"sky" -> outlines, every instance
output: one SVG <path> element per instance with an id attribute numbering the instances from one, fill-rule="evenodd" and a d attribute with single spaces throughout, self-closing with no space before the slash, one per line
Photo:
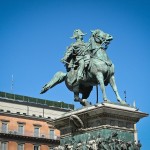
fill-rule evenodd
<path id="1" fill-rule="evenodd" d="M 148 0 L 65 0 L 0 0 L 0 72 L 0 91 L 51 100 L 59 101 L 63 101 L 66 103 L 74 104 L 76 108 L 80 108 L 81 106 L 73 101 L 73 93 L 67 89 L 64 83 L 58 85 L 43 95 L 39 94 L 42 88 L 53 76 L 57 71 L 61 71 L 65 72 L 65 68 L 60 60 L 64 55 L 67 46 L 74 42 L 74 40 L 70 39 L 75 29 L 79 29 L 88 34 L 84 37 L 84 41 L 87 42 L 91 34 L 90 30 L 100 29 L 112 35 L 113 39 L 107 50 L 108 55 L 115 65 L 115 76 L 118 89 L 122 99 L 125 99 L 124 91 L 126 91 L 126 100 L 128 104 L 132 105 L 135 100 L 136 105 L 139 110 L 146 113 L 150 113 L 149 91 L 150 83 L 150 37 L 150 1 Z M 150 146 L 149 133 L 150 121 L 149 117 L 140 120 L 137 124 L 139 140 L 142 142 L 142 150 L 148 150 Z M 114 94 L 110 86 L 106 86 L 107 97 L 113 102 L 117 102 Z M 88 100 L 94 105 L 96 101 L 96 92 L 95 86 Z M 99 87 L 99 102 L 102 102 L 102 95 Z M 13 89 L 11 88 L 12 82 L 12 74 L 13 76 Z"/>

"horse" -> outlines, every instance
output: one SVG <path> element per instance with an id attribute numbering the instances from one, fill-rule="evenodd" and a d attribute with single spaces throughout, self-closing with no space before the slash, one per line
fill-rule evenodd
<path id="1" fill-rule="evenodd" d="M 92 32 L 91 38 L 90 36 L 88 47 L 88 50 L 87 50 L 90 56 L 90 61 L 88 67 L 84 70 L 85 72 L 83 78 L 79 80 L 76 80 L 78 69 L 77 67 L 73 69 L 72 69 L 66 73 L 62 72 L 57 72 L 51 80 L 46 84 L 44 86 L 41 91 L 41 94 L 45 93 L 48 90 L 58 84 L 65 81 L 65 83 L 68 89 L 74 93 L 74 101 L 79 102 L 82 104 L 80 105 L 86 106 L 90 104 L 86 101 L 90 94 L 94 86 L 100 85 L 101 90 L 102 90 L 103 99 L 105 102 L 109 102 L 109 101 L 106 94 L 105 87 L 109 84 L 110 84 L 115 94 L 118 101 L 122 104 L 127 104 L 124 100 L 123 101 L 119 95 L 116 84 L 114 74 L 114 65 L 107 55 L 106 50 L 110 42 L 113 38 L 112 36 L 98 29 L 90 32 Z M 78 97 L 80 92 L 82 94 L 82 98 Z"/>

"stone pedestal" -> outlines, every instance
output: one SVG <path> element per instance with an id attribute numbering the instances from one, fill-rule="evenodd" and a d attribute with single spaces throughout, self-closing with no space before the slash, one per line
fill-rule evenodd
<path id="1" fill-rule="evenodd" d="M 98 150 L 96 149 L 103 150 L 128 150 L 140 149 L 141 144 L 136 141 L 136 131 L 135 126 L 138 121 L 142 118 L 148 116 L 148 114 L 142 112 L 131 106 L 112 103 L 108 103 L 104 102 L 106 103 L 97 104 L 92 106 L 84 107 L 81 109 L 75 110 L 64 114 L 60 117 L 55 119 L 54 122 L 55 127 L 61 131 L 61 134 L 60 145 L 58 149 L 62 149 L 89 150 Z"/>

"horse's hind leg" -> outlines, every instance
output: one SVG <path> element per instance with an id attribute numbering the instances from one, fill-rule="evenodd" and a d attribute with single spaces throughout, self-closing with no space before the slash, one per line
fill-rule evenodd
<path id="1" fill-rule="evenodd" d="M 87 86 L 89 87 L 84 87 L 84 90 L 82 92 L 82 99 L 87 99 L 89 96 L 93 88 L 93 86 Z"/>
<path id="2" fill-rule="evenodd" d="M 118 101 L 123 104 L 127 103 L 126 102 L 122 100 L 118 92 L 118 90 L 116 84 L 114 75 L 110 77 L 110 84 L 113 90 L 114 91 Z"/>
<path id="3" fill-rule="evenodd" d="M 102 89 L 103 99 L 104 101 L 108 101 L 106 94 L 104 82 L 104 78 L 102 73 L 100 72 L 98 72 L 96 76 L 98 81 L 100 85 L 101 91 Z"/>
<path id="4" fill-rule="evenodd" d="M 52 88 L 58 84 L 64 81 L 65 81 L 66 75 L 67 74 L 60 71 L 58 72 L 57 72 L 51 80 L 46 84 L 44 86 L 42 89 L 40 94 L 43 94 L 44 93 L 51 88 Z"/>
<path id="5" fill-rule="evenodd" d="M 80 102 L 81 100 L 81 98 L 79 96 L 79 84 L 75 85 L 74 85 L 73 89 L 74 95 L 74 101 L 76 102 Z"/>

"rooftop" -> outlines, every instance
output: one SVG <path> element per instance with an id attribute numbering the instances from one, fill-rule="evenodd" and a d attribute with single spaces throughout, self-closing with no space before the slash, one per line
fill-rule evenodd
<path id="1" fill-rule="evenodd" d="M 12 100 L 14 103 L 14 101 L 19 102 L 23 102 L 31 104 L 34 104 L 43 105 L 43 107 L 45 106 L 59 108 L 63 109 L 74 110 L 74 106 L 73 104 L 69 104 L 62 102 L 53 101 L 44 99 L 35 98 L 27 96 L 26 96 L 15 94 L 8 93 L 4 92 L 0 92 L 0 98 L 4 98 L 6 100 Z"/>

